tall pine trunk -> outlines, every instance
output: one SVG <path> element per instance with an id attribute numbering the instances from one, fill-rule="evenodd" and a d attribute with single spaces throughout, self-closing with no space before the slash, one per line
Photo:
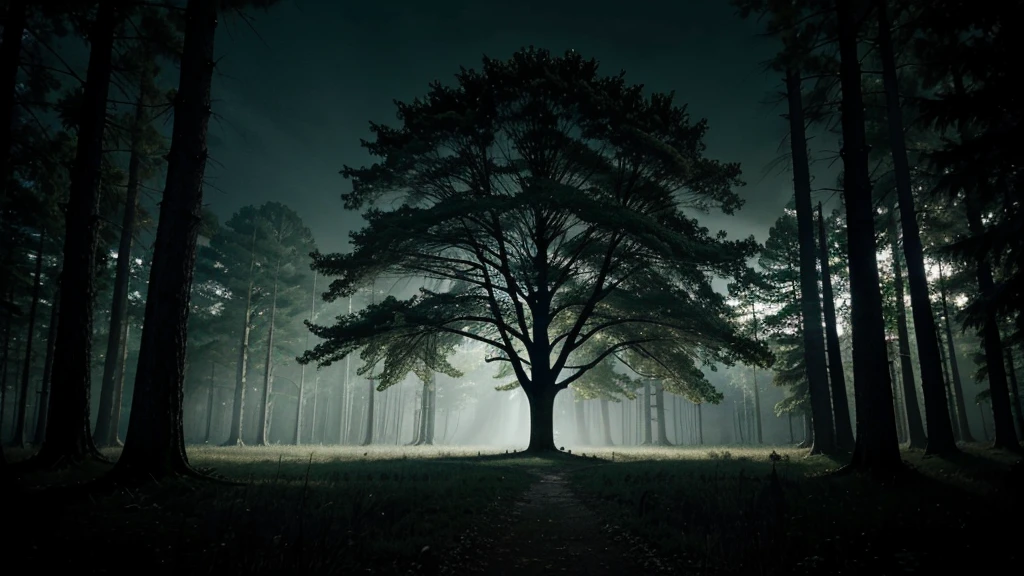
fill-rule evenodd
<path id="1" fill-rule="evenodd" d="M 955 396 L 956 410 L 962 440 L 967 443 L 976 441 L 972 436 L 967 416 L 966 405 L 953 335 L 951 318 L 947 300 L 946 287 L 942 267 L 940 262 L 939 267 L 940 285 L 940 298 L 943 311 L 944 323 L 954 396 Z"/>
<path id="2" fill-rule="evenodd" d="M 602 430 L 603 442 L 605 446 L 612 446 L 614 445 L 611 432 L 611 426 L 608 402 L 607 398 L 600 398 L 600 407 L 602 423 Z"/>
<path id="3" fill-rule="evenodd" d="M 13 444 L 23 447 L 27 444 L 25 432 L 31 369 L 36 320 L 41 289 L 42 268 L 44 245 L 46 237 L 45 231 L 40 231 L 36 254 L 36 263 L 35 267 L 31 302 L 30 306 L 26 339 L 26 345 L 20 384 L 20 396 L 17 408 Z"/>
<path id="4" fill-rule="evenodd" d="M 305 364 L 300 364 L 300 377 L 298 387 L 298 396 L 296 420 L 294 438 L 295 445 L 301 444 L 301 435 L 303 420 L 303 410 L 305 387 L 304 388 L 305 368 Z M 315 270 L 312 285 L 311 308 L 309 320 L 311 324 L 314 320 L 315 314 L 316 292 L 316 285 L 317 275 Z M 305 346 L 305 349 L 309 350 L 309 338 L 310 334 L 307 330 Z"/>
<path id="5" fill-rule="evenodd" d="M 250 267 L 248 275 L 248 280 L 246 305 L 243 316 L 243 327 L 236 371 L 236 383 L 232 406 L 232 417 L 228 439 L 223 446 L 236 446 L 243 445 L 243 428 L 246 384 L 248 365 L 249 341 L 251 333 L 252 303 L 256 257 L 256 246 L 257 224 L 254 219 L 250 256 Z"/>
<path id="6" fill-rule="evenodd" d="M 876 259 L 875 226 L 865 131 L 863 98 L 861 92 L 861 74 L 857 45 L 857 28 L 856 3 L 852 0 L 837 0 L 836 11 L 838 26 L 842 104 L 841 122 L 843 138 L 844 196 L 847 218 L 854 379 L 856 406 L 856 444 L 851 466 L 877 472 L 902 470 L 902 462 L 896 437 L 895 417 L 892 406 L 891 379 L 887 369 L 888 359 L 886 348 L 879 272 Z"/>
<path id="7" fill-rule="evenodd" d="M 427 420 L 426 435 L 424 443 L 428 445 L 433 445 L 434 441 L 436 417 L 436 401 L 437 389 L 436 374 L 432 373 L 430 379 L 426 420 Z"/>
<path id="8" fill-rule="evenodd" d="M 366 418 L 363 438 L 360 445 L 367 446 L 373 444 L 374 420 L 374 410 L 375 394 L 376 390 L 374 384 L 371 371 L 371 375 L 368 381 L 368 387 L 367 391 L 368 395 L 367 401 Z M 420 417 L 425 419 L 425 414 Z"/>
<path id="9" fill-rule="evenodd" d="M 787 69 L 786 78 L 796 212 L 798 228 L 800 276 L 800 297 L 803 333 L 804 355 L 806 365 L 814 431 L 814 442 L 811 447 L 811 454 L 828 454 L 836 452 L 836 447 L 828 379 L 826 367 L 821 305 L 818 291 L 815 240 L 811 199 L 811 188 L 801 90 L 801 81 L 798 70 Z"/>
<path id="10" fill-rule="evenodd" d="M 654 383 L 655 405 L 655 416 L 657 424 L 657 444 L 661 446 L 668 446 L 672 445 L 668 438 L 665 415 L 664 399 L 665 401 L 664 387 L 661 382 Z"/>
<path id="11" fill-rule="evenodd" d="M 921 377 L 921 384 L 927 422 L 927 439 L 926 454 L 940 454 L 951 453 L 957 450 L 942 383 L 942 372 L 936 328 L 929 292 L 923 250 L 913 197 L 910 167 L 907 154 L 894 51 L 891 38 L 888 11 L 888 0 L 876 0 L 879 28 L 878 41 L 883 71 L 883 82 L 886 96 L 889 142 L 892 154 L 903 237 L 903 250 L 905 255 Z"/>
<path id="12" fill-rule="evenodd" d="M 57 288 L 54 292 L 51 304 L 50 319 L 47 331 L 47 338 L 42 377 L 35 430 L 33 437 L 33 442 L 38 445 L 44 441 L 48 422 L 50 387 L 52 377 L 53 355 L 57 329 L 60 294 L 59 281 L 57 281 Z M 59 279 L 60 274 L 56 275 Z"/>
<path id="13" fill-rule="evenodd" d="M 590 441 L 586 425 L 585 414 L 583 400 L 574 392 L 575 397 L 573 402 L 574 412 L 574 417 L 576 428 L 576 440 L 579 445 L 589 445 Z"/>
<path id="14" fill-rule="evenodd" d="M 275 328 L 278 282 L 281 265 L 280 258 L 277 263 L 275 272 L 268 332 L 267 351 L 265 365 L 261 409 L 257 427 L 257 445 L 264 446 L 269 445 L 268 434 L 268 424 L 271 412 L 271 402 L 273 362 L 274 332 Z"/>
<path id="15" fill-rule="evenodd" d="M 939 331 L 939 327 L 936 326 L 940 357 L 942 362 L 948 407 L 951 417 L 954 436 L 957 441 L 963 441 L 963 432 L 960 428 L 956 404 L 956 395 L 953 389 L 952 380 L 947 361 L 942 335 Z"/>
<path id="16" fill-rule="evenodd" d="M 1024 435 L 1024 412 L 1019 393 L 1019 384 L 1017 379 L 1012 350 L 1008 348 L 1006 351 L 1006 359 L 1010 390 L 1013 403 L 1017 426 L 1020 434 Z"/>
<path id="17" fill-rule="evenodd" d="M 135 114 L 132 127 L 127 188 L 117 259 L 107 345 L 94 441 L 99 446 L 111 446 L 119 444 L 118 426 L 114 419 L 114 404 L 121 366 L 121 341 L 127 316 L 128 294 L 131 254 L 140 186 L 141 148 L 142 130 L 146 120 L 144 103 L 145 89 L 143 79 L 137 99 Z"/>
<path id="18" fill-rule="evenodd" d="M 897 319 L 898 345 L 898 353 L 900 364 L 902 389 L 907 426 L 909 447 L 913 449 L 924 449 L 927 443 L 916 393 L 915 378 L 912 359 L 910 353 L 909 334 L 904 297 L 904 289 L 902 267 L 899 256 L 898 235 L 895 218 L 890 211 L 888 227 L 893 268 Z"/>
<path id="19" fill-rule="evenodd" d="M 204 443 L 208 444 L 210 442 L 213 422 L 213 413 L 215 402 L 215 370 L 216 364 L 211 361 L 211 371 L 207 395 L 206 418 L 206 426 L 204 434 Z"/>
<path id="20" fill-rule="evenodd" d="M 172 142 L 168 158 L 166 183 L 162 199 L 148 289 L 131 412 L 124 449 L 113 474 L 145 479 L 177 474 L 195 474 L 189 465 L 185 449 L 183 429 L 183 399 L 189 306 L 199 230 L 202 220 L 202 191 L 207 155 L 206 138 L 210 114 L 215 34 L 217 22 L 216 3 L 202 0 L 189 0 L 185 13 L 186 23 L 178 91 L 176 95 Z"/>
<path id="21" fill-rule="evenodd" d="M 653 444 L 652 431 L 652 410 L 651 401 L 652 389 L 650 379 L 644 379 L 643 404 L 643 440 L 642 445 L 647 446 Z"/>
<path id="22" fill-rule="evenodd" d="M 829 251 L 822 206 L 820 201 L 817 208 L 818 218 L 819 256 L 822 280 L 823 311 L 825 323 L 826 348 L 828 359 L 829 378 L 832 395 L 832 403 L 837 443 L 838 447 L 851 451 L 855 444 L 850 415 L 845 376 L 837 327 L 837 320 L 829 257 Z"/>
<path id="23" fill-rule="evenodd" d="M 1020 447 L 1013 423 L 1010 405 L 1010 400 L 997 315 L 987 304 L 984 312 L 984 322 L 980 332 L 987 367 L 993 417 L 994 436 L 993 447 L 1019 451 Z M 964 203 L 969 233 L 976 237 L 984 234 L 984 226 L 982 218 L 982 208 L 979 204 L 979 196 L 984 191 L 978 190 L 964 190 Z M 981 298 L 984 302 L 991 302 L 996 289 L 990 262 L 984 258 L 979 258 L 976 263 L 975 272 Z M 953 76 L 953 85 L 956 98 L 962 100 L 966 98 L 966 91 L 961 74 L 957 71 Z M 958 128 L 961 142 L 968 143 L 972 139 L 968 133 L 966 118 L 960 117 Z"/>
<path id="24" fill-rule="evenodd" d="M 75 159 L 72 169 L 69 198 L 65 213 L 65 233 L 61 282 L 64 287 L 61 298 L 52 373 L 50 413 L 46 437 L 37 456 L 38 463 L 43 466 L 78 460 L 98 454 L 92 440 L 90 413 L 92 340 L 99 216 L 97 212 L 104 131 L 112 66 L 114 35 L 123 5 L 119 0 L 106 0 L 99 3 L 89 38 L 91 46 L 85 86 L 82 94 Z"/>
<path id="25" fill-rule="evenodd" d="M 1014 427 L 1002 342 L 995 311 L 985 310 L 981 334 L 988 374 L 994 430 L 993 447 L 1017 451 L 1021 449 Z M 991 265 L 986 259 L 979 259 L 976 264 L 976 276 L 982 300 L 991 301 L 996 290 Z M 981 211 L 972 193 L 965 193 L 965 203 L 970 233 L 976 236 L 983 234 L 983 227 Z"/>

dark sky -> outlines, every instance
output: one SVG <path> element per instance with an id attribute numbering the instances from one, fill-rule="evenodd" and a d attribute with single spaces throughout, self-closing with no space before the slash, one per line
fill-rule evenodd
<path id="1" fill-rule="evenodd" d="M 742 236 L 754 233 L 761 242 L 792 193 L 789 172 L 765 174 L 765 167 L 779 155 L 778 147 L 787 130 L 779 108 L 763 103 L 782 87 L 779 77 L 764 72 L 762 62 L 776 50 L 772 40 L 757 36 L 758 24 L 740 20 L 727 0 L 368 0 L 287 0 L 270 10 L 253 14 L 252 30 L 236 16 L 225 16 L 218 34 L 219 73 L 214 86 L 214 109 L 221 119 L 211 125 L 211 153 L 206 200 L 223 219 L 242 205 L 277 200 L 293 206 L 313 230 L 322 251 L 346 250 L 348 234 L 360 219 L 344 212 L 339 196 L 348 186 L 338 172 L 344 164 L 361 165 L 369 160 L 359 146 L 359 138 L 368 136 L 368 121 L 394 122 L 393 99 L 408 100 L 424 93 L 430 80 L 450 81 L 460 65 L 478 67 L 482 55 L 505 59 L 520 47 L 532 45 L 560 53 L 570 48 L 599 61 L 605 73 L 627 72 L 627 79 L 658 91 L 675 91 L 679 102 L 688 103 L 691 115 L 709 119 L 708 152 L 710 157 L 742 163 L 747 186 L 740 191 L 748 203 L 736 217 L 702 217 L 704 225 Z"/>

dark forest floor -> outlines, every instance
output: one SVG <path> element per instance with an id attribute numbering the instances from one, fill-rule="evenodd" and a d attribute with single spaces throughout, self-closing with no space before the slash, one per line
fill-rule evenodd
<path id="1" fill-rule="evenodd" d="M 982 574 L 987 567 L 1017 564 L 1023 479 L 1009 475 L 1013 455 L 971 446 L 955 459 L 930 458 L 914 451 L 904 453 L 911 472 L 897 484 L 880 485 L 867 477 L 826 475 L 839 464 L 824 457 L 804 458 L 804 451 L 776 448 L 784 457 L 777 468 L 783 512 L 777 516 L 767 498 L 771 449 L 732 448 L 586 449 L 588 457 L 532 458 L 506 454 L 480 455 L 476 448 L 197 448 L 190 451 L 194 463 L 247 483 L 239 488 L 191 480 L 67 499 L 38 488 L 73 482 L 103 473 L 105 466 L 97 463 L 83 470 L 41 473 L 22 479 L 28 490 L 0 495 L 0 511 L 14 535 L 5 537 L 4 549 L 15 550 L 18 564 L 88 574 L 143 572 L 154 574 L 347 574 L 370 569 L 381 574 L 903 574 L 956 569 Z"/>

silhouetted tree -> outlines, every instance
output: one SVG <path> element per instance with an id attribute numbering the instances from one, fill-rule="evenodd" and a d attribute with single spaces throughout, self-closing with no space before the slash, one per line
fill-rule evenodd
<path id="1" fill-rule="evenodd" d="M 353 236 L 353 253 L 314 256 L 314 268 L 335 278 L 325 298 L 344 298 L 383 274 L 426 276 L 449 282 L 442 291 L 424 290 L 406 301 L 390 297 L 331 326 L 310 327 L 324 341 L 301 359 L 326 364 L 341 359 L 372 337 L 413 338 L 425 333 L 452 333 L 485 343 L 498 352 L 491 360 L 510 364 L 531 405 L 530 450 L 555 450 L 551 412 L 556 395 L 610 355 L 628 352 L 655 358 L 698 388 L 704 380 L 696 364 L 733 361 L 740 356 L 764 361 L 768 351 L 738 334 L 727 314 L 726 299 L 711 288 L 709 272 L 737 278 L 749 273 L 744 261 L 756 250 L 754 240 L 730 241 L 711 235 L 682 213 L 682 208 L 735 210 L 742 203 L 731 189 L 738 184 L 739 168 L 703 158 L 704 122 L 691 123 L 687 112 L 662 93 L 644 97 L 640 87 L 626 85 L 623 75 L 600 77 L 595 63 L 571 52 L 562 57 L 534 49 L 519 51 L 507 62 L 485 59 L 482 71 L 462 70 L 453 88 L 434 83 L 427 97 L 399 107 L 400 128 L 372 125 L 375 138 L 364 146 L 381 161 L 369 167 L 342 171 L 354 183 L 352 192 L 344 195 L 347 209 L 359 209 L 393 197 L 405 200 L 396 210 L 369 209 L 367 227 Z M 565 324 L 568 330 L 552 334 L 548 329 Z M 599 344 L 599 351 L 591 356 L 589 344 Z"/>

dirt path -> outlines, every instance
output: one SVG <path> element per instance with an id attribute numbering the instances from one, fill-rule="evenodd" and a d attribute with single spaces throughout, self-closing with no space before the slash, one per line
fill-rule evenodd
<path id="1" fill-rule="evenodd" d="M 589 509 L 568 487 L 564 472 L 536 471 L 539 478 L 505 518 L 496 518 L 485 535 L 477 535 L 474 546 L 476 559 L 470 562 L 473 568 L 463 565 L 461 569 L 491 575 L 510 575 L 585 574 L 589 575 L 618 574 L 640 575 L 649 573 L 633 560 L 636 556 L 622 540 L 616 541 L 602 528 L 604 523 L 600 517 Z"/>

